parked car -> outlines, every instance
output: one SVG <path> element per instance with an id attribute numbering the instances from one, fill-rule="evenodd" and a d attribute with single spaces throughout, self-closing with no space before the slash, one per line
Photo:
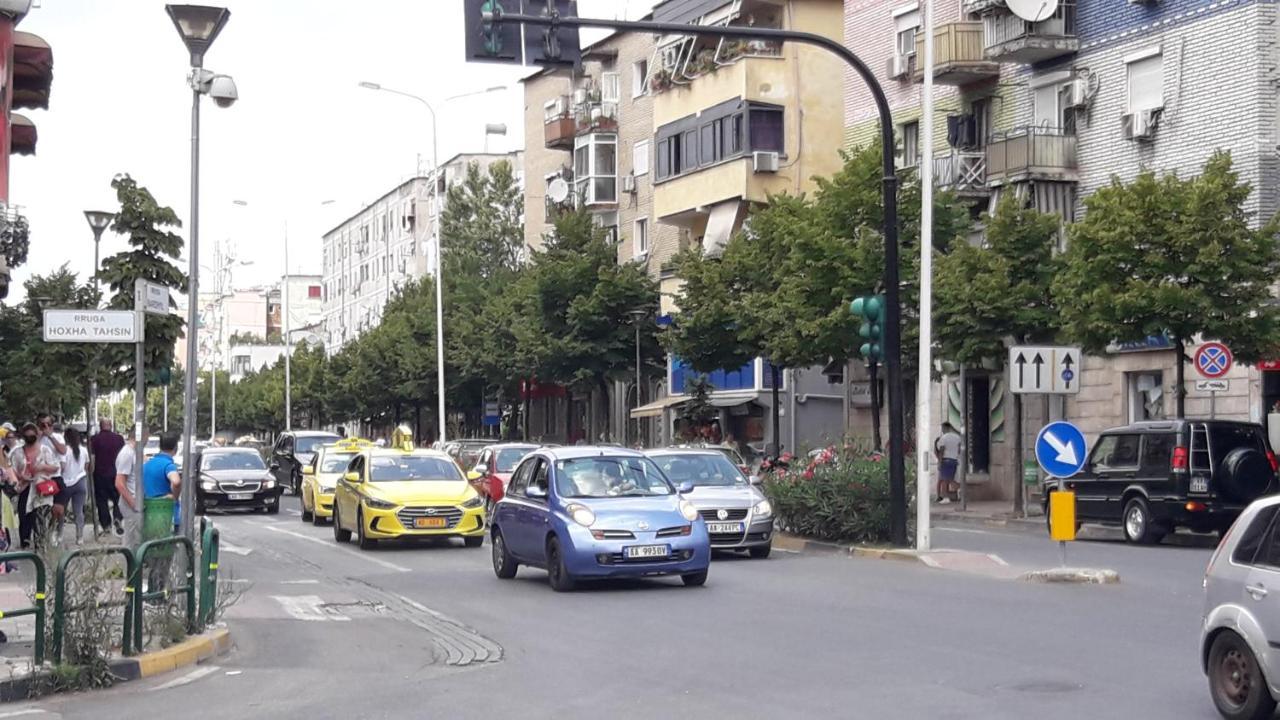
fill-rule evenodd
<path id="1" fill-rule="evenodd" d="M 466 547 L 480 547 L 483 543 L 486 525 L 483 500 L 470 485 L 454 460 L 444 453 L 425 449 L 409 451 L 376 447 L 361 450 L 355 454 L 335 489 L 333 523 L 335 541 L 348 542 L 354 532 L 361 550 L 372 550 L 380 540 L 405 539 L 417 537 L 463 537 Z"/>
<path id="2" fill-rule="evenodd" d="M 322 431 L 289 431 L 281 434 L 272 449 L 269 466 L 279 485 L 287 489 L 296 496 L 300 494 L 301 489 L 302 467 L 311 463 L 317 449 L 322 445 L 338 441 L 342 438 L 334 433 Z"/>
<path id="3" fill-rule="evenodd" d="M 520 564 L 547 569 L 550 586 L 557 591 L 572 590 L 579 580 L 679 574 L 686 586 L 701 586 L 707 581 L 711 547 L 705 524 L 693 503 L 683 499 L 655 463 L 640 452 L 618 448 L 579 446 L 562 448 L 541 448 L 528 455 L 516 469 L 507 492 L 496 505 L 490 531 L 494 572 L 502 580 L 514 577 Z"/>
<path id="4" fill-rule="evenodd" d="M 195 460 L 199 481 L 196 487 L 196 514 L 203 514 L 209 509 L 252 509 L 273 514 L 279 513 L 281 490 L 257 451 L 251 448 L 219 448 L 209 447 L 200 451 Z"/>
<path id="5" fill-rule="evenodd" d="M 1201 665 L 1208 678 L 1211 697 L 1222 716 L 1234 720 L 1257 720 L 1273 718 L 1280 693 L 1280 657 L 1275 648 L 1280 644 L 1280 521 L 1280 496 L 1269 496 L 1249 505 L 1224 537 L 1211 558 L 1204 579 L 1205 603 L 1200 646 Z"/>
<path id="6" fill-rule="evenodd" d="M 668 479 L 677 486 L 690 486 L 689 490 L 682 493 L 698 510 L 706 525 L 713 550 L 747 550 L 753 558 L 763 559 L 770 555 L 774 521 L 771 505 L 764 495 L 719 448 L 693 449 L 672 448 L 647 451 L 647 455 L 656 462 Z"/>
<path id="7" fill-rule="evenodd" d="M 488 508 L 501 499 L 510 480 L 512 474 L 519 463 L 526 455 L 540 446 L 521 443 L 504 443 L 488 446 L 482 450 L 475 464 L 468 473 L 468 479 L 481 495 L 485 497 Z"/>
<path id="8" fill-rule="evenodd" d="M 706 443 L 692 443 L 674 446 L 679 449 L 700 449 L 713 450 L 722 454 L 727 458 L 747 476 L 753 475 L 751 465 L 738 450 L 732 447 L 725 445 Z"/>
<path id="9" fill-rule="evenodd" d="M 1045 508 L 1051 492 L 1065 488 L 1076 492 L 1077 521 L 1120 524 L 1128 541 L 1138 543 L 1156 543 L 1179 526 L 1202 532 L 1225 531 L 1252 500 L 1275 491 L 1277 460 L 1267 445 L 1263 428 L 1255 423 L 1216 420 L 1190 419 L 1137 423 L 1104 431 L 1098 438 L 1081 473 L 1067 480 L 1054 480 L 1045 486 Z"/>

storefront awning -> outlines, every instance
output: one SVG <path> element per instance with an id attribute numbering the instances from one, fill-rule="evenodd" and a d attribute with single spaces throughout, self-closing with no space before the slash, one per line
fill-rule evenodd
<path id="1" fill-rule="evenodd" d="M 14 38 L 14 55 L 12 108 L 47 109 L 49 104 L 49 98 L 52 79 L 53 61 L 51 46 L 42 38 L 29 32 L 16 32 Z"/>
<path id="2" fill-rule="evenodd" d="M 722 253 L 732 234 L 736 223 L 741 201 L 735 199 L 719 203 L 712 207 L 707 223 L 703 241 L 704 252 L 709 256 L 716 257 Z"/>
<path id="3" fill-rule="evenodd" d="M 37 134 L 36 126 L 30 119 L 18 113 L 12 113 L 10 125 L 11 137 L 11 154 L 22 155 L 34 155 L 36 150 Z"/>
<path id="4" fill-rule="evenodd" d="M 758 396 L 755 391 L 744 393 L 716 393 L 711 395 L 708 399 L 709 404 L 714 407 L 723 408 L 735 407 L 749 402 L 753 402 L 757 400 Z"/>
<path id="5" fill-rule="evenodd" d="M 688 397 L 678 396 L 670 396 L 650 403 L 630 411 L 630 418 L 641 418 L 660 417 L 666 409 L 682 404 L 688 400 Z"/>

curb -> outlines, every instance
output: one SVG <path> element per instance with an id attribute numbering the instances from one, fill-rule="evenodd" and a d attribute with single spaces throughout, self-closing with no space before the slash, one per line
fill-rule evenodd
<path id="1" fill-rule="evenodd" d="M 1120 582 L 1119 574 L 1115 570 L 1080 568 L 1056 568 L 1052 569 L 1032 571 L 1022 574 L 1018 579 L 1026 582 L 1045 583 L 1097 584 L 1115 584 Z"/>
<path id="2" fill-rule="evenodd" d="M 938 527 L 956 526 L 958 525 L 1006 530 L 1043 537 L 1047 537 L 1044 516 L 1020 518 L 963 514 L 957 511 L 931 514 L 931 522 Z M 1214 534 L 1190 532 L 1186 529 L 1165 536 L 1160 544 L 1176 547 L 1211 549 L 1218 545 L 1218 537 Z M 1122 531 L 1116 526 L 1086 524 L 1078 534 L 1078 541 L 1120 541 L 1124 539 Z"/>
<path id="3" fill-rule="evenodd" d="M 136 656 L 111 659 L 109 665 L 117 684 L 133 681 L 169 672 L 200 663 L 225 654 L 233 647 L 230 629 L 218 628 L 187 639 L 168 648 Z M 0 681 L 0 702 L 29 701 L 32 684 L 48 676 L 48 669 L 44 668 L 26 676 Z"/>
<path id="4" fill-rule="evenodd" d="M 845 545 L 799 537 L 783 533 L 776 533 L 774 539 L 774 547 L 796 553 L 804 553 L 834 555 L 848 555 L 852 557 L 902 561 L 928 565 L 924 558 L 914 550 L 908 549 L 852 545 Z"/>

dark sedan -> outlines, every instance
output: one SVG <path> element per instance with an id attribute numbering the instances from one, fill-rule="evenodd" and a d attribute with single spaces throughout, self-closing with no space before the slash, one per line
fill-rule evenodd
<path id="1" fill-rule="evenodd" d="M 282 490 L 256 450 L 242 447 L 211 447 L 201 451 L 196 460 L 199 482 L 196 488 L 197 513 L 202 514 L 208 509 L 248 509 L 275 514 L 279 512 Z"/>

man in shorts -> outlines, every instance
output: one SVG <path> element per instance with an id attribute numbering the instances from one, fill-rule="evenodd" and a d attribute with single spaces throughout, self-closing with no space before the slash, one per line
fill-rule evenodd
<path id="1" fill-rule="evenodd" d="M 939 504 L 948 504 L 954 500 L 957 487 L 955 481 L 955 477 L 959 462 L 962 440 L 960 435 L 949 422 L 944 422 L 942 426 L 942 433 L 935 441 L 934 445 L 937 458 L 939 462 L 937 488 L 935 499 Z"/>

